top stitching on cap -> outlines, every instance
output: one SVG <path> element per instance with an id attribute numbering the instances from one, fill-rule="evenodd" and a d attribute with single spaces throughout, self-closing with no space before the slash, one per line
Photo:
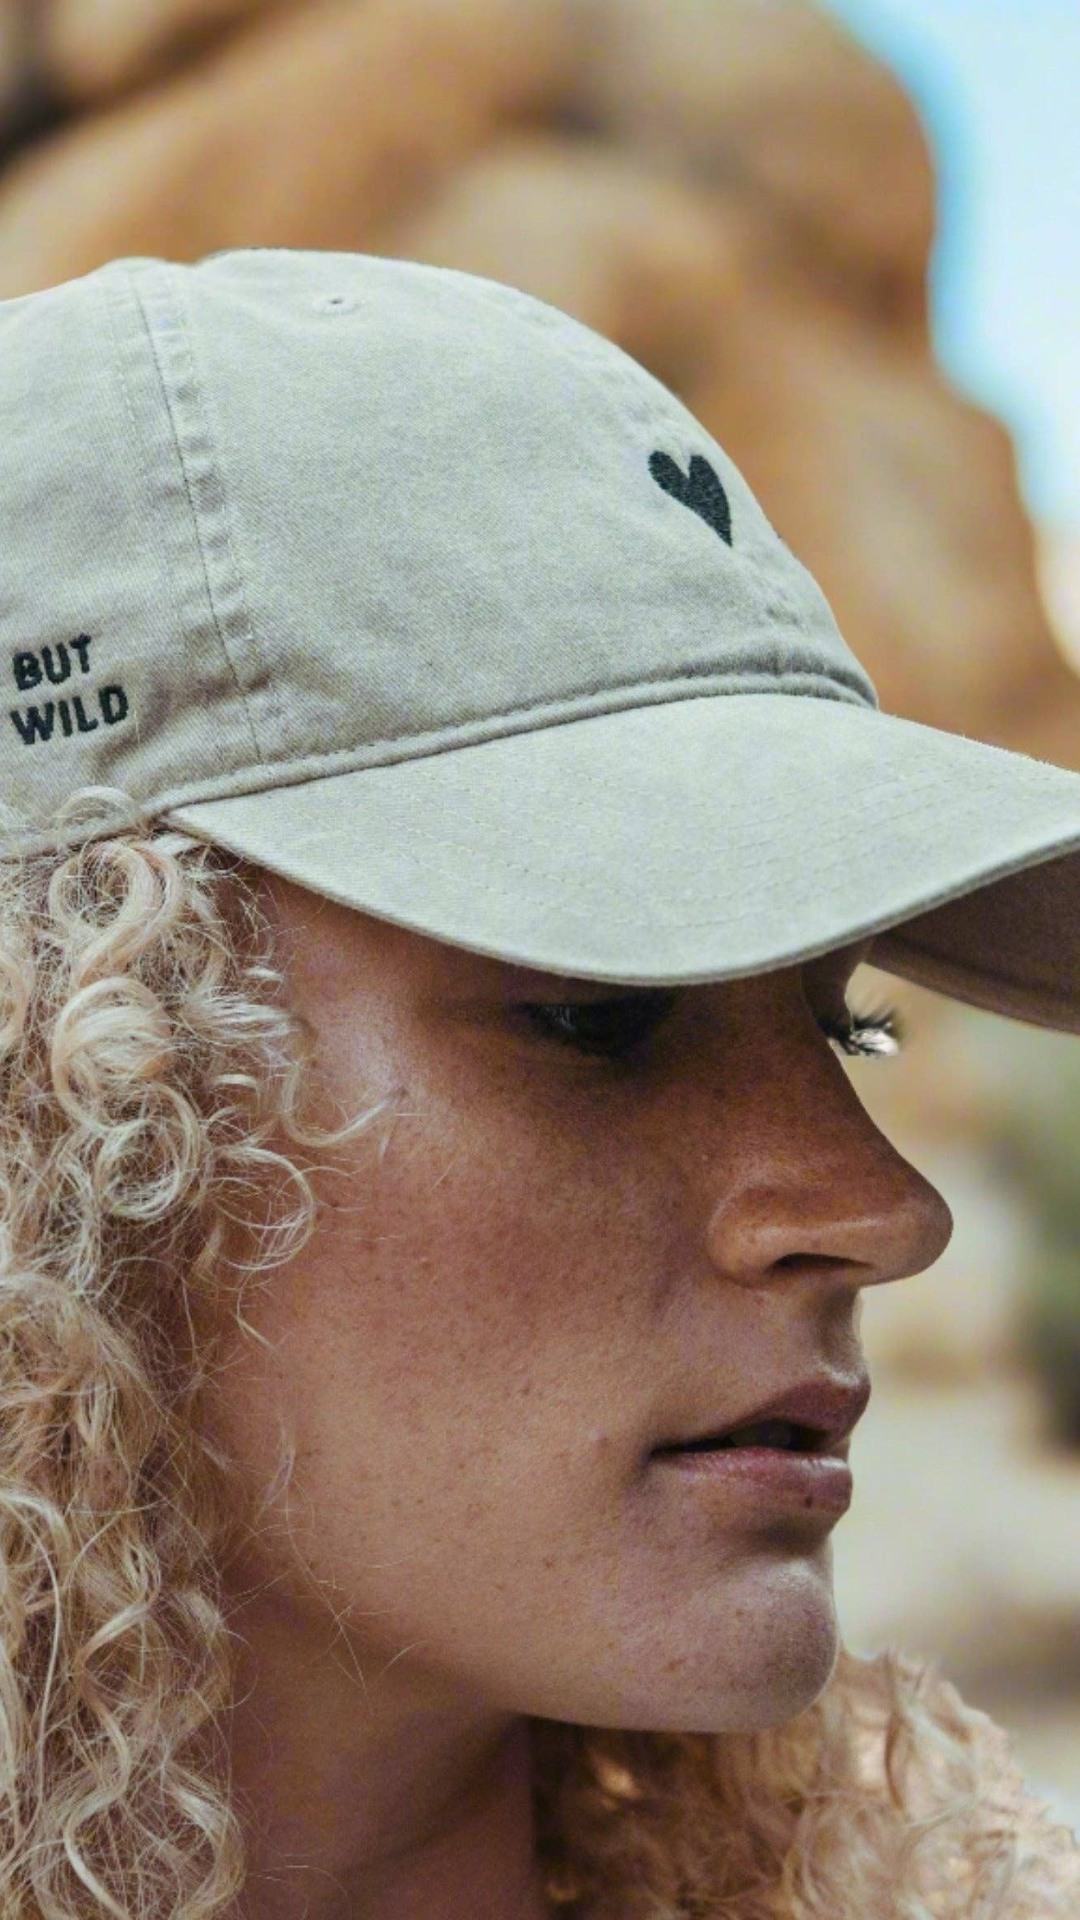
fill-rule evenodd
<path id="1" fill-rule="evenodd" d="M 157 371 L 172 435 L 177 460 L 194 527 L 209 609 L 223 657 L 233 680 L 257 760 L 261 757 L 260 743 L 237 667 L 222 631 L 205 552 L 201 521 L 196 509 L 169 382 L 159 349 L 159 338 L 151 320 L 137 274 L 129 269 L 128 278 Z M 161 260 L 151 269 L 152 279 L 162 285 L 163 275 L 157 270 L 169 264 Z M 167 280 L 161 290 L 168 291 Z M 175 330 L 183 337 L 182 327 Z"/>
<path id="2" fill-rule="evenodd" d="M 272 716 L 279 742 L 289 737 L 285 714 L 272 665 L 265 653 L 258 630 L 251 618 L 246 584 L 233 539 L 228 494 L 218 452 L 221 441 L 220 433 L 211 429 L 211 418 L 218 425 L 215 403 L 211 387 L 202 380 L 191 320 L 190 283 L 173 263 L 168 274 L 182 317 L 181 335 L 187 351 L 195 399 L 204 433 L 209 475 L 216 484 L 217 496 L 215 517 L 220 520 L 239 598 L 243 628 L 243 637 L 258 660 L 263 682 L 257 691 Z M 215 618 L 226 653 L 231 658 L 230 644 L 219 620 L 215 587 L 208 568 L 208 585 Z M 249 692 L 237 675 L 241 693 L 253 733 L 258 737 L 258 728 L 249 707 Z M 202 526 L 199 511 L 193 500 L 193 508 L 199 528 L 200 546 L 202 550 Z"/>

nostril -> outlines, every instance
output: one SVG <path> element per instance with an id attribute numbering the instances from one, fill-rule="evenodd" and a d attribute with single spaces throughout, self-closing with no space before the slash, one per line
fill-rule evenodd
<path id="1" fill-rule="evenodd" d="M 795 1270 L 833 1268 L 837 1267 L 846 1268 L 851 1265 L 850 1259 L 825 1253 L 817 1254 L 794 1252 L 777 1258 L 772 1264 L 774 1269 Z"/>

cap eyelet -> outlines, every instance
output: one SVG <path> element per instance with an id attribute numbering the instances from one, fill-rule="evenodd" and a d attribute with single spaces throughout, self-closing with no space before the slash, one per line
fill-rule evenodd
<path id="1" fill-rule="evenodd" d="M 353 310 L 360 304 L 355 296 L 340 294 L 321 295 L 314 299 L 312 303 L 314 310 L 334 314 Z"/>

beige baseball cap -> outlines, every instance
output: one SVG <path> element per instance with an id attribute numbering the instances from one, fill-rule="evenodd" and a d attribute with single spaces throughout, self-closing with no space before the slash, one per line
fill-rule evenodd
<path id="1" fill-rule="evenodd" d="M 1080 1031 L 1080 774 L 881 711 L 871 681 L 840 635 L 823 593 L 775 532 L 732 462 L 690 411 L 628 354 L 561 310 L 506 284 L 446 267 L 359 253 L 256 248 L 216 252 L 190 265 L 137 255 L 0 305 L 0 671 L 7 687 L 0 731 L 0 855 L 12 859 L 150 816 L 233 850 L 334 900 L 470 950 L 560 974 L 642 985 L 705 982 L 783 967 L 872 936 L 872 963 L 940 991 L 1039 1024 Z"/>

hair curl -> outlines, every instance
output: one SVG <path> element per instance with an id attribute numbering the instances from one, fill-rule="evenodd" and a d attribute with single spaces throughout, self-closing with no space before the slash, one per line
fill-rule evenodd
<path id="1" fill-rule="evenodd" d="M 208 1920 L 229 1911 L 246 1881 L 244 1831 L 230 1798 L 223 1718 L 233 1698 L 233 1648 L 219 1578 L 222 1556 L 252 1522 L 230 1460 L 201 1431 L 197 1410 L 214 1368 L 198 1310 L 230 1291 L 241 1326 L 243 1291 L 304 1245 L 318 1218 L 309 1167 L 280 1146 L 329 1148 L 374 1123 L 394 1098 L 329 1131 L 304 1116 L 314 1054 L 242 868 L 215 849 L 144 821 L 53 852 L 0 862 L 0 1911 L 5 1920 Z M 749 1735 L 638 1732 L 532 1720 L 537 1837 L 553 1914 L 583 1920 L 1049 1920 L 1080 1884 L 1080 1854 L 1071 1835 L 1025 1794 L 1000 1731 L 925 1663 L 889 1649 L 868 1660 L 842 1647 L 832 1679 L 811 1707 L 785 1726 Z"/>

